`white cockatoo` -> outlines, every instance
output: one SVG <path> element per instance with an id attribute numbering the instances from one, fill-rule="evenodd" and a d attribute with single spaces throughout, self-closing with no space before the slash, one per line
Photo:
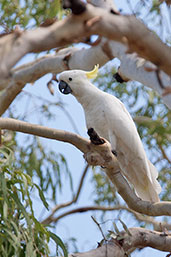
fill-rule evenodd
<path id="1" fill-rule="evenodd" d="M 88 72 L 81 70 L 71 70 L 62 72 L 59 77 L 59 89 L 63 94 L 67 94 L 71 93 L 83 107 L 85 114 L 87 129 L 92 128 L 102 137 L 109 141 L 115 153 L 117 153 L 117 157 L 121 171 L 127 179 L 133 186 L 137 194 L 141 199 L 155 202 L 159 201 L 158 193 L 162 190 L 157 180 L 158 174 L 156 169 L 148 159 L 145 152 L 140 138 L 132 118 L 122 102 L 114 96 L 100 90 L 89 81 L 97 76 L 98 69 L 98 65 L 96 65 L 93 71 Z"/>

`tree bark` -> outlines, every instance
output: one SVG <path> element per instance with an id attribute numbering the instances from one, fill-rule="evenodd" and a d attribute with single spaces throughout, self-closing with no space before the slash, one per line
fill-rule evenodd
<path id="1" fill-rule="evenodd" d="M 4 78 L 9 75 L 9 71 L 16 63 L 19 60 L 27 53 L 34 53 L 51 49 L 59 46 L 63 46 L 69 43 L 73 43 L 77 38 L 78 42 L 81 37 L 93 35 L 94 34 L 106 37 L 111 40 L 115 40 L 127 45 L 127 52 L 131 53 L 136 52 L 141 57 L 152 62 L 160 69 L 169 75 L 171 75 L 171 49 L 166 45 L 154 34 L 150 31 L 138 20 L 133 16 L 128 16 L 114 15 L 103 9 L 87 4 L 84 12 L 80 15 L 72 15 L 64 20 L 59 21 L 48 27 L 35 29 L 35 30 L 18 33 L 14 33 L 3 37 L 0 40 L 1 49 L 0 50 L 1 61 L 0 66 L 0 75 Z"/>
<path id="2" fill-rule="evenodd" d="M 120 257 L 124 257 L 138 248 L 152 247 L 153 248 L 161 251 L 170 252 L 171 248 L 171 234 L 156 232 L 157 231 L 152 231 L 142 228 L 130 228 L 126 231 L 123 231 L 116 236 L 114 232 L 113 235 L 114 238 L 110 240 L 105 242 L 106 243 L 96 249 L 87 252 L 81 253 L 79 253 L 69 254 L 69 257 Z"/>

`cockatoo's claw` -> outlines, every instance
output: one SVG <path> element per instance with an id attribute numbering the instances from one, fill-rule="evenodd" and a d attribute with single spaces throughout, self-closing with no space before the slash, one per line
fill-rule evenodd
<path id="1" fill-rule="evenodd" d="M 89 136 L 92 143 L 96 145 L 100 145 L 105 143 L 104 139 L 100 138 L 99 136 L 93 128 L 89 128 L 87 132 Z"/>
<path id="2" fill-rule="evenodd" d="M 112 152 L 117 158 L 117 154 L 118 155 L 116 150 L 112 150 Z"/>

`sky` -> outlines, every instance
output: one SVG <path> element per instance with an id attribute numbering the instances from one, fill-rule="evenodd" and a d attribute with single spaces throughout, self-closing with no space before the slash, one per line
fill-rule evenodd
<path id="1" fill-rule="evenodd" d="M 64 218 L 55 226 L 54 231 L 65 242 L 70 237 L 76 238 L 79 251 L 86 251 L 97 247 L 97 242 L 102 241 L 102 236 L 97 226 L 93 221 L 91 217 L 92 213 L 90 212 L 71 215 Z M 35 82 L 34 86 L 29 84 L 24 88 L 24 92 L 28 92 L 53 102 L 59 100 L 64 102 L 66 110 L 68 111 L 74 122 L 81 136 L 87 137 L 86 131 L 86 127 L 83 110 L 81 106 L 72 95 L 61 95 L 56 85 L 55 90 L 55 95 L 51 96 L 47 89 L 47 83 L 51 77 L 51 75 L 47 75 Z M 54 149 L 58 152 L 63 153 L 67 160 L 70 169 L 74 178 L 74 189 L 76 190 L 83 170 L 86 164 L 81 152 L 79 151 L 71 145 L 51 140 L 41 139 L 41 142 L 48 148 Z M 95 197 L 92 180 L 92 170 L 90 169 L 87 174 L 81 194 L 78 203 L 79 206 L 83 206 L 90 205 Z M 55 119 L 47 124 L 48 127 L 75 132 L 74 128 L 64 113 L 60 109 L 56 107 L 55 111 L 56 115 Z M 108 230 L 113 228 L 112 222 L 115 221 L 119 229 L 123 229 L 117 220 L 119 214 L 115 212 L 109 212 L 105 217 L 106 222 L 101 226 L 105 234 Z M 163 257 L 167 254 L 160 252 L 147 247 L 145 250 L 133 253 L 132 256 L 147 257 Z M 30 103 L 29 109 L 33 109 L 28 120 L 34 123 L 41 123 L 43 118 L 35 113 L 36 107 L 36 99 Z M 61 203 L 72 199 L 68 189 L 69 185 L 69 179 L 65 178 L 65 187 L 59 201 Z M 125 213 L 121 215 L 121 218 L 125 223 L 129 227 L 137 226 L 137 224 L 130 214 Z M 124 12 L 130 12 L 128 1 L 121 0 L 114 1 L 118 7 L 124 9 Z M 39 201 L 35 199 L 34 204 L 34 209 L 37 216 L 43 218 L 41 210 L 42 208 Z M 19 113 L 27 110 L 27 102 L 17 102 L 17 109 Z M 27 55 L 19 64 L 31 61 L 33 59 L 33 55 Z M 100 220 L 100 212 L 96 212 L 92 214 L 96 217 L 97 221 Z M 23 140 L 23 136 L 18 133 L 18 139 L 22 145 Z M 69 252 L 76 250 L 72 246 Z M 75 205 L 74 207 L 65 209 L 69 210 L 77 206 Z M 50 246 L 55 250 L 54 244 Z"/>

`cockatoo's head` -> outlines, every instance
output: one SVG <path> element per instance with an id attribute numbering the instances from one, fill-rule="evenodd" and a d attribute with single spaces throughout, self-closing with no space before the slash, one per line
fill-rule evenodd
<path id="1" fill-rule="evenodd" d="M 79 91 L 83 91 L 81 90 L 84 85 L 86 86 L 88 83 L 87 79 L 92 79 L 96 77 L 98 72 L 98 69 L 99 65 L 95 65 L 94 69 L 92 71 L 88 72 L 81 70 L 71 70 L 62 72 L 59 77 L 59 90 L 64 94 L 68 94 L 72 93 L 73 95 L 77 95 Z"/>

